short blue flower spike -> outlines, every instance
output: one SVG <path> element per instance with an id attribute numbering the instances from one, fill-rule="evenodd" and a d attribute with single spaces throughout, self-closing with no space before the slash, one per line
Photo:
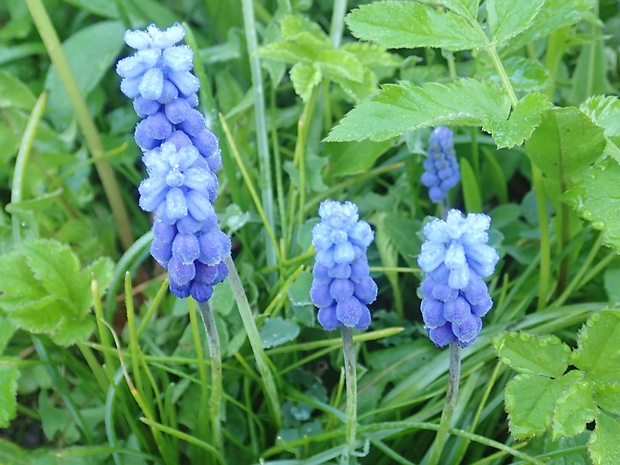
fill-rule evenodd
<path id="1" fill-rule="evenodd" d="M 320 223 L 315 226 L 312 232 L 312 242 L 316 249 L 316 261 L 313 271 L 314 278 L 310 293 L 312 301 L 319 309 L 317 319 L 323 328 L 330 331 L 342 326 L 366 330 L 371 323 L 371 315 L 367 306 L 377 298 L 377 286 L 370 276 L 366 255 L 366 251 L 374 236 L 369 224 L 359 220 L 357 206 L 351 202 L 341 203 L 327 199 L 319 207 Z"/>
<path id="2" fill-rule="evenodd" d="M 427 274 L 420 287 L 423 297 L 421 305 L 422 316 L 430 338 L 440 348 L 451 342 L 457 342 L 462 348 L 472 344 L 482 327 L 482 318 L 491 308 L 493 304 L 486 285 L 483 279 L 492 275 L 499 257 L 496 251 L 487 244 L 488 238 L 487 230 L 490 226 L 490 218 L 483 214 L 469 214 L 464 218 L 459 210 L 453 209 L 448 212 L 447 220 L 435 219 L 426 225 L 423 231 L 427 239 L 422 245 L 418 261 L 419 266 Z"/>
<path id="3" fill-rule="evenodd" d="M 231 245 L 229 238 L 220 230 L 212 203 L 217 196 L 218 180 L 215 174 L 221 167 L 221 154 L 217 139 L 207 127 L 204 118 L 195 108 L 198 104 L 199 80 L 192 74 L 193 54 L 190 47 L 174 45 L 184 38 L 185 32 L 181 25 L 177 24 L 163 31 L 152 25 L 144 31 L 126 31 L 125 42 L 137 51 L 134 55 L 120 60 L 117 65 L 117 73 L 122 77 L 121 90 L 126 96 L 134 99 L 134 108 L 141 120 L 136 127 L 135 138 L 138 145 L 144 152 L 143 159 L 149 177 L 139 185 L 139 205 L 143 210 L 154 213 L 152 256 L 169 272 L 170 291 L 178 297 L 193 296 L 199 303 L 208 300 L 213 292 L 212 286 L 222 281 L 229 272 L 223 260 L 230 255 Z"/>
<path id="4" fill-rule="evenodd" d="M 448 128 L 444 126 L 438 126 L 432 131 L 429 141 L 428 156 L 424 161 L 425 172 L 422 174 L 421 183 L 429 188 L 429 197 L 434 202 L 439 202 L 446 197 L 448 190 L 454 187 L 460 179 L 459 167 L 453 144 L 453 132 Z"/>

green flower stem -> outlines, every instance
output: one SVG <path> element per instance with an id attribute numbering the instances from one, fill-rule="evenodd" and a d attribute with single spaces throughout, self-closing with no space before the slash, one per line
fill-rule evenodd
<path id="1" fill-rule="evenodd" d="M 210 407 L 213 438 L 213 442 L 218 450 L 223 452 L 223 441 L 221 427 L 221 421 L 222 389 L 222 361 L 219 336 L 215 319 L 208 302 L 199 302 L 198 306 L 203 323 L 206 331 L 207 339 L 211 361 L 211 386 Z"/>
<path id="2" fill-rule="evenodd" d="M 254 109 L 258 152 L 259 168 L 261 175 L 261 200 L 269 227 L 274 231 L 275 223 L 274 218 L 273 195 L 271 168 L 266 125 L 264 94 L 260 62 L 259 58 L 256 54 L 258 47 L 257 35 L 255 25 L 254 8 L 252 0 L 242 0 L 242 5 L 244 24 L 254 95 Z M 266 253 L 268 265 L 275 265 L 277 261 L 276 245 L 271 244 L 269 240 L 265 240 Z"/>
<path id="3" fill-rule="evenodd" d="M 495 68 L 506 91 L 508 92 L 511 102 L 513 108 L 517 105 L 518 101 L 516 94 L 510 82 L 504 67 L 494 45 L 489 45 L 486 50 L 490 56 Z"/>
<path id="4" fill-rule="evenodd" d="M 124 250 L 128 249 L 133 243 L 133 236 L 131 231 L 129 218 L 113 171 L 109 164 L 101 158 L 105 152 L 97 129 L 75 79 L 49 16 L 41 0 L 25 0 L 35 24 L 52 62 L 55 67 L 75 113 L 77 123 L 81 131 L 90 156 L 95 160 L 94 164 L 100 179 L 118 228 L 121 244 Z"/>
<path id="5" fill-rule="evenodd" d="M 47 99 L 47 93 L 42 93 L 37 100 L 27 123 L 19 148 L 16 160 L 12 183 L 11 196 L 11 204 L 19 203 L 22 199 L 23 187 L 23 181 L 31 150 L 32 144 L 36 135 L 36 131 L 44 111 Z M 20 222 L 16 215 L 12 215 L 13 241 L 15 245 L 21 240 L 20 227 Z"/>
<path id="6" fill-rule="evenodd" d="M 355 455 L 356 445 L 357 405 L 357 383 L 355 354 L 352 335 L 352 329 L 344 326 L 342 328 L 342 342 L 345 368 L 346 390 L 347 395 L 346 412 L 346 435 L 348 464 L 352 464 L 356 463 Z"/>
<path id="7" fill-rule="evenodd" d="M 236 300 L 240 315 L 254 354 L 257 367 L 263 381 L 264 387 L 271 413 L 279 430 L 282 426 L 282 414 L 276 385 L 270 368 L 268 359 L 264 351 L 255 321 L 254 320 L 250 306 L 241 281 L 236 269 L 235 265 L 231 257 L 226 257 L 225 262 L 229 270 L 229 280 L 235 300 Z"/>
<path id="8" fill-rule="evenodd" d="M 453 414 L 457 399 L 459 386 L 461 366 L 460 349 L 457 343 L 452 342 L 449 344 L 450 354 L 450 360 L 449 377 L 445 403 L 441 418 L 439 427 L 435 441 L 432 450 L 430 459 L 427 465 L 437 465 L 441 456 L 449 432 L 451 419 Z"/>

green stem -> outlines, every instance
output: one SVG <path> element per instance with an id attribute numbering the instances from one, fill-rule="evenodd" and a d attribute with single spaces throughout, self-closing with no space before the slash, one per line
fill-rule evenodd
<path id="1" fill-rule="evenodd" d="M 346 407 L 346 431 L 348 464 L 352 464 L 356 463 L 355 455 L 356 445 L 357 405 L 357 388 L 356 367 L 355 354 L 352 335 L 352 329 L 347 327 L 343 326 L 342 331 L 343 357 L 344 356 L 347 400 Z"/>
<path id="2" fill-rule="evenodd" d="M 280 429 L 282 425 L 282 414 L 277 389 L 269 364 L 268 359 L 264 351 L 255 321 L 246 295 L 240 278 L 238 274 L 234 263 L 231 257 L 226 257 L 225 262 L 229 270 L 229 280 L 239 311 L 241 318 L 254 354 L 257 367 L 263 381 L 264 387 L 271 413 L 274 418 L 277 428 Z"/>
<path id="3" fill-rule="evenodd" d="M 254 96 L 254 108 L 259 167 L 262 176 L 261 183 L 261 199 L 269 227 L 273 230 L 275 226 L 274 215 L 272 178 L 266 124 L 264 96 L 262 77 L 259 58 L 256 54 L 258 47 L 253 4 L 252 0 L 242 0 L 242 5 L 244 24 Z M 268 265 L 274 265 L 277 261 L 276 245 L 271 244 L 266 236 L 265 245 Z"/>
<path id="4" fill-rule="evenodd" d="M 438 464 L 449 432 L 451 419 L 453 414 L 457 399 L 459 386 L 461 366 L 460 349 L 456 342 L 449 343 L 450 353 L 450 360 L 449 377 L 445 403 L 441 418 L 439 427 L 435 441 L 432 450 L 430 459 L 427 465 L 434 465 Z"/>
<path id="5" fill-rule="evenodd" d="M 504 87 L 507 92 L 508 92 L 513 108 L 517 105 L 518 101 L 516 94 L 510 82 L 504 67 L 494 45 L 488 45 L 486 49 L 488 54 L 489 54 L 497 72 Z"/>
<path id="6" fill-rule="evenodd" d="M 533 163 L 531 163 L 534 188 L 536 195 L 537 208 L 540 232 L 540 262 L 539 291 L 537 309 L 542 310 L 546 305 L 549 294 L 550 284 L 551 262 L 550 232 L 549 223 L 543 179 L 541 170 Z"/>
<path id="7" fill-rule="evenodd" d="M 31 149 L 36 133 L 37 128 L 43 115 L 47 99 L 47 93 L 42 93 L 37 100 L 27 123 L 19 148 L 16 160 L 12 183 L 11 196 L 11 204 L 19 203 L 22 199 L 23 187 L 23 181 Z M 20 220 L 12 214 L 13 240 L 15 245 L 21 240 L 20 227 Z"/>
<path id="8" fill-rule="evenodd" d="M 219 336 L 215 319 L 208 302 L 199 302 L 198 306 L 203 323 L 206 331 L 207 339 L 211 361 L 211 386 L 210 407 L 213 437 L 213 441 L 217 449 L 223 453 L 223 441 L 221 427 L 221 413 L 222 395 L 222 361 Z"/>
<path id="9" fill-rule="evenodd" d="M 330 38 L 332 42 L 335 49 L 339 48 L 342 38 L 344 27 L 344 17 L 346 12 L 347 6 L 347 0 L 334 0 L 332 13 L 332 17 L 330 27 Z"/>
<path id="10" fill-rule="evenodd" d="M 84 99 L 80 91 L 51 20 L 41 0 L 25 0 L 35 24 L 52 62 L 55 67 L 75 113 L 77 123 L 80 128 L 90 155 L 96 160 L 94 164 L 100 179 L 119 231 L 119 236 L 123 249 L 128 249 L 133 242 L 133 236 L 131 231 L 129 218 L 113 171 L 109 164 L 101 158 L 105 153 L 101 139 Z"/>

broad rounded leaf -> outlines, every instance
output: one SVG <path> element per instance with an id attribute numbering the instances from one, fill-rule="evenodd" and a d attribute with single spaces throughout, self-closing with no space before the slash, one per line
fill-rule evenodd
<path id="1" fill-rule="evenodd" d="M 281 345 L 296 338 L 300 331 L 298 324 L 292 320 L 285 320 L 280 317 L 267 319 L 259 330 L 262 346 L 266 349 Z"/>
<path id="2" fill-rule="evenodd" d="M 617 439 L 620 438 L 620 423 L 619 419 L 602 412 L 596 420 L 596 427 L 591 436 L 588 446 L 589 454 L 594 464 L 599 465 L 616 465 L 620 463 L 620 441 Z"/>

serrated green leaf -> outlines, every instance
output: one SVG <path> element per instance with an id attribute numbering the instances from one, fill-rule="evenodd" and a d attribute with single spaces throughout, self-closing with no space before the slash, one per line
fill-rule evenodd
<path id="1" fill-rule="evenodd" d="M 441 125 L 484 126 L 492 120 L 506 120 L 510 110 L 510 102 L 508 96 L 501 88 L 490 82 L 482 82 L 472 79 L 462 79 L 448 84 L 431 83 L 419 86 L 407 82 L 385 85 L 377 95 L 355 107 L 344 118 L 329 134 L 325 141 L 344 141 L 369 139 L 375 141 L 382 141 L 420 128 Z"/>
<path id="2" fill-rule="evenodd" d="M 620 176 L 620 166 L 614 158 L 607 158 L 599 161 L 585 172 L 581 178 L 562 198 L 576 209 L 583 218 L 592 222 L 592 226 L 604 232 L 604 243 L 620 251 L 620 206 L 614 199 L 620 198 L 620 184 L 618 180 Z"/>
<path id="3" fill-rule="evenodd" d="M 530 137 L 541 122 L 543 112 L 547 109 L 551 107 L 551 103 L 546 96 L 538 92 L 534 92 L 527 95 L 520 100 L 514 108 L 510 117 L 507 121 L 499 120 L 492 120 L 482 128 L 492 134 L 498 148 L 509 148 L 521 144 Z"/>
<path id="4" fill-rule="evenodd" d="M 329 173 L 333 176 L 343 176 L 362 173 L 371 168 L 375 161 L 391 147 L 390 141 L 376 142 L 361 142 L 351 141 L 353 142 L 331 143 L 325 144 L 325 153 L 330 161 Z"/>
<path id="5" fill-rule="evenodd" d="M 319 47 L 332 47 L 332 43 L 327 35 L 318 24 L 303 17 L 296 15 L 288 15 L 280 21 L 280 28 L 282 39 L 286 41 L 292 41 L 307 45 L 315 45 Z"/>
<path id="6" fill-rule="evenodd" d="M 467 159 L 463 158 L 460 160 L 461 186 L 465 205 L 467 212 L 482 212 L 483 210 L 482 199 L 476 175 L 471 165 Z"/>
<path id="7" fill-rule="evenodd" d="M 57 344 L 66 347 L 88 338 L 93 332 L 95 328 L 95 322 L 91 319 L 74 319 L 69 317 L 65 317 L 60 322 L 56 332 L 51 335 L 52 341 Z"/>
<path id="8" fill-rule="evenodd" d="M 551 426 L 552 438 L 557 439 L 561 437 L 574 436 L 585 430 L 586 424 L 594 420 L 598 415 L 598 409 L 594 401 L 593 396 L 594 391 L 592 383 L 585 381 L 576 381 L 569 386 L 558 399 Z"/>
<path id="9" fill-rule="evenodd" d="M 589 454 L 592 460 L 595 465 L 617 465 L 620 461 L 620 441 L 617 439 L 620 438 L 620 422 L 617 417 L 610 416 L 602 411 L 596 421 L 596 427 L 590 438 L 588 445 Z"/>
<path id="10" fill-rule="evenodd" d="M 544 112 L 540 124 L 526 143 L 526 151 L 533 163 L 540 167 L 544 174 L 553 180 L 564 185 L 579 176 L 592 164 L 601 157 L 606 144 L 603 129 L 596 125 L 584 114 L 576 108 L 572 107 L 551 109 Z"/>
<path id="11" fill-rule="evenodd" d="M 286 320 L 280 317 L 268 318 L 261 327 L 259 331 L 263 348 L 267 349 L 281 345 L 294 339 L 298 336 L 300 329 L 298 325 L 295 321 L 288 319 Z"/>
<path id="12" fill-rule="evenodd" d="M 365 69 L 355 56 L 343 50 L 331 50 L 327 49 L 319 52 L 316 65 L 320 68 L 323 73 L 331 79 L 345 79 L 360 83 L 363 82 Z"/>
<path id="13" fill-rule="evenodd" d="M 434 47 L 454 51 L 480 48 L 486 46 L 486 38 L 479 34 L 470 21 L 453 12 L 435 8 L 430 5 L 410 2 L 384 1 L 365 5 L 351 12 L 345 19 L 354 36 L 360 39 L 372 41 L 387 48 L 403 48 Z"/>
<path id="14" fill-rule="evenodd" d="M 288 63 L 295 64 L 299 62 L 314 63 L 317 59 L 317 51 L 308 46 L 291 42 L 275 42 L 262 46 L 256 53 L 257 56 L 282 61 Z"/>
<path id="15" fill-rule="evenodd" d="M 387 52 L 384 48 L 372 43 L 356 42 L 348 42 L 339 48 L 351 54 L 364 66 L 369 67 L 398 67 L 402 62 L 402 58 L 398 55 Z"/>
<path id="16" fill-rule="evenodd" d="M 20 247 L 28 265 L 33 272 L 36 278 L 50 294 L 65 302 L 70 313 L 74 317 L 81 317 L 87 313 L 91 300 L 90 281 L 90 275 L 81 273 L 79 260 L 69 247 L 54 240 L 36 240 L 22 243 Z"/>
<path id="17" fill-rule="evenodd" d="M 29 87 L 17 78 L 7 72 L 0 70 L 0 108 L 8 108 L 12 107 L 27 110 L 31 110 L 33 107 L 36 99 Z"/>
<path id="18" fill-rule="evenodd" d="M 518 372 L 540 375 L 555 378 L 562 376 L 567 371 L 571 351 L 570 347 L 554 336 L 537 336 L 523 332 L 511 332 L 501 334 L 493 338 L 493 344 L 497 355 L 502 362 Z"/>
<path id="19" fill-rule="evenodd" d="M 8 427 L 12 419 L 14 419 L 16 415 L 16 401 L 17 381 L 20 375 L 18 368 L 6 365 L 0 365 L 0 428 L 4 428 Z"/>
<path id="20" fill-rule="evenodd" d="M 97 282 L 99 295 L 103 296 L 111 281 L 114 270 L 114 263 L 107 257 L 101 257 L 97 259 L 82 271 L 90 280 L 93 274 Z"/>
<path id="21" fill-rule="evenodd" d="M 35 278 L 31 270 L 26 263 L 24 257 L 17 252 L 13 252 L 5 255 L 0 255 L 0 269 L 5 270 L 11 270 L 11 273 L 0 273 L 0 289 L 2 293 L 0 296 L 0 307 L 7 313 L 20 308 L 27 303 L 41 299 L 47 296 L 47 292 L 45 290 Z"/>
<path id="22" fill-rule="evenodd" d="M 330 76 L 332 80 L 339 85 L 342 90 L 355 102 L 359 102 L 374 94 L 377 90 L 377 80 L 375 74 L 365 67 L 362 82 L 358 82 L 334 75 Z"/>
<path id="23" fill-rule="evenodd" d="M 321 82 L 322 76 L 321 71 L 316 66 L 300 62 L 293 66 L 290 71 L 290 76 L 296 93 L 301 97 L 304 102 L 309 98 L 313 88 Z"/>
<path id="24" fill-rule="evenodd" d="M 620 384 L 616 383 L 595 383 L 594 397 L 596 404 L 603 409 L 616 415 L 620 415 Z"/>
<path id="25" fill-rule="evenodd" d="M 533 20 L 539 12 L 543 4 L 540 0 L 521 0 L 517 2 L 513 0 L 488 0 L 486 3 L 488 25 L 496 44 L 500 44 L 504 42 L 527 29 L 531 25 Z"/>
<path id="26" fill-rule="evenodd" d="M 126 29 L 120 21 L 103 21 L 79 30 L 63 43 L 63 49 L 82 95 L 87 95 L 94 89 L 116 60 L 123 46 L 123 35 Z M 49 91 L 49 96 L 47 108 L 51 115 L 51 119 L 58 127 L 66 127 L 73 116 L 73 112 L 70 101 L 55 69 L 52 65 L 45 80 L 45 89 Z"/>
<path id="27" fill-rule="evenodd" d="M 1 356 L 5 348 L 15 332 L 16 328 L 9 320 L 6 316 L 0 314 L 0 354 Z"/>
<path id="28" fill-rule="evenodd" d="M 618 146 L 620 143 L 620 100 L 614 96 L 597 95 L 589 98 L 578 107 L 596 124 L 604 129 L 607 140 L 606 152 L 620 162 L 620 149 Z"/>
<path id="29" fill-rule="evenodd" d="M 479 5 L 479 0 L 442 0 L 441 4 L 445 6 L 451 10 L 467 18 L 474 20 L 476 19 Z"/>
<path id="30" fill-rule="evenodd" d="M 541 9 L 534 19 L 530 27 L 505 44 L 504 52 L 508 54 L 539 38 L 545 37 L 554 31 L 563 27 L 575 24 L 583 19 L 586 14 L 590 11 L 593 5 L 593 0 L 545 0 Z"/>
<path id="31" fill-rule="evenodd" d="M 589 379 L 599 382 L 618 382 L 620 378 L 620 310 L 606 310 L 591 315 L 578 334 L 578 348 L 572 353 L 571 363 L 581 370 L 585 371 Z"/>
<path id="32" fill-rule="evenodd" d="M 506 385 L 505 400 L 506 409 L 509 415 L 509 425 L 511 433 L 516 439 L 524 439 L 542 434 L 550 427 L 557 399 L 569 385 L 583 377 L 583 373 L 573 370 L 560 378 L 554 379 L 528 374 L 519 374 Z"/>
<path id="33" fill-rule="evenodd" d="M 62 318 L 65 311 L 66 305 L 53 296 L 48 295 L 40 299 L 26 302 L 18 308 L 7 314 L 11 322 L 18 327 L 33 333 L 50 333 L 56 330 Z"/>

